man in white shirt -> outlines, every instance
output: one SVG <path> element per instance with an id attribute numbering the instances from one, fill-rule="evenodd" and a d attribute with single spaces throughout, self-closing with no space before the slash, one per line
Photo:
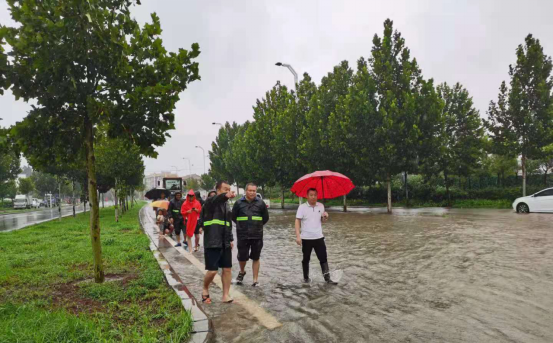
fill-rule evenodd
<path id="1" fill-rule="evenodd" d="M 303 258 L 302 262 L 304 279 L 305 284 L 311 281 L 309 277 L 309 263 L 312 250 L 314 249 L 320 263 L 325 282 L 332 284 L 338 284 L 331 279 L 327 259 L 327 254 L 326 247 L 322 230 L 322 222 L 328 220 L 328 213 L 326 212 L 323 204 L 317 202 L 317 190 L 313 188 L 308 190 L 307 197 L 307 202 L 299 206 L 296 216 L 295 224 L 296 234 L 296 241 L 298 245 L 302 246 Z"/>

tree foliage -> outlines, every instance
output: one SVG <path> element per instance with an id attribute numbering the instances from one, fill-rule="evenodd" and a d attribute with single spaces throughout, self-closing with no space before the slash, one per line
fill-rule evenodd
<path id="1" fill-rule="evenodd" d="M 538 159 L 543 157 L 543 148 L 552 142 L 553 134 L 553 80 L 551 76 L 553 65 L 551 58 L 543 53 L 543 49 L 539 41 L 530 34 L 526 37 L 524 45 L 519 45 L 516 51 L 517 60 L 515 65 L 509 65 L 509 75 L 511 79 L 509 87 L 502 81 L 497 102 L 491 100 L 488 112 L 489 119 L 485 122 L 498 153 L 521 156 L 523 180 L 523 196 L 526 196 L 526 165 L 527 159 Z"/>
<path id="2" fill-rule="evenodd" d="M 35 187 L 31 178 L 21 178 L 17 181 L 19 182 L 18 187 L 18 193 L 21 194 L 28 195 L 35 191 Z"/>

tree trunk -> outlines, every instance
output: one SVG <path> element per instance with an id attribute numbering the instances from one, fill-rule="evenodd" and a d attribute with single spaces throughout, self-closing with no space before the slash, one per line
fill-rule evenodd
<path id="1" fill-rule="evenodd" d="M 90 215 L 90 223 L 92 247 L 94 258 L 94 277 L 96 283 L 104 283 L 104 270 L 102 260 L 102 255 L 100 235 L 99 210 L 99 205 L 97 195 L 97 187 L 94 150 L 94 136 L 92 123 L 87 116 L 85 119 L 85 134 L 87 163 L 88 185 L 89 198 L 91 208 Z"/>
<path id="2" fill-rule="evenodd" d="M 391 214 L 392 212 L 392 201 L 391 182 L 391 176 L 389 173 L 387 176 L 387 212 Z"/>
<path id="3" fill-rule="evenodd" d="M 61 210 L 61 204 L 62 200 L 61 193 L 61 179 L 62 178 L 58 177 L 58 209 L 59 219 L 60 221 L 62 217 Z"/>
<path id="4" fill-rule="evenodd" d="M 448 176 L 447 172 L 444 172 L 444 177 L 446 189 L 447 202 L 447 206 L 450 207 L 451 207 L 451 197 L 449 187 L 449 183 Z"/>
<path id="5" fill-rule="evenodd" d="M 114 194 L 114 198 L 115 216 L 115 221 L 118 222 L 119 216 L 118 198 L 117 197 L 117 181 L 115 181 Z"/>
<path id="6" fill-rule="evenodd" d="M 345 194 L 343 197 L 343 212 L 347 212 L 347 197 Z"/>
<path id="7" fill-rule="evenodd" d="M 101 194 L 102 202 L 102 208 L 105 208 L 105 204 L 104 200 L 105 196 L 105 193 L 103 193 Z"/>
<path id="8" fill-rule="evenodd" d="M 526 196 L 526 184 L 527 180 L 526 169 L 526 156 L 524 155 L 522 155 L 521 161 L 522 171 L 523 187 L 522 185 L 523 196 Z"/>
<path id="9" fill-rule="evenodd" d="M 286 208 L 284 207 L 285 205 L 284 192 L 285 194 L 284 188 L 281 188 L 281 205 L 282 209 Z"/>
<path id="10" fill-rule="evenodd" d="M 404 183 L 405 193 L 406 207 L 409 207 L 409 202 L 408 185 L 408 172 L 404 172 L 404 176 L 405 180 Z"/>
<path id="11" fill-rule="evenodd" d="M 76 217 L 75 200 L 75 196 L 74 189 L 75 182 L 73 179 L 72 184 L 72 203 L 73 217 Z"/>
<path id="12" fill-rule="evenodd" d="M 131 208 L 134 207 L 134 191 L 135 193 L 134 189 L 132 189 L 131 198 Z"/>
<path id="13" fill-rule="evenodd" d="M 547 187 L 547 175 L 548 171 L 546 170 L 544 173 L 544 187 Z"/>

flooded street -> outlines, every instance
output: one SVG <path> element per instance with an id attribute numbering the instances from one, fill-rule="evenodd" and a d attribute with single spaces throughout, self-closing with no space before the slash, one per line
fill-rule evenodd
<path id="1" fill-rule="evenodd" d="M 52 208 L 38 209 L 37 211 L 12 214 L 0 215 L 0 232 L 7 232 L 20 229 L 31 225 L 57 218 L 59 217 L 58 207 Z M 62 217 L 72 215 L 72 206 L 62 206 Z M 83 205 L 76 206 L 76 213 L 80 213 L 83 212 Z M 105 202 L 105 206 L 112 206 L 114 202 Z M 87 204 L 87 213 L 90 209 Z M 99 208 L 102 208 L 101 203 Z"/>
<path id="2" fill-rule="evenodd" d="M 215 329 L 213 341 L 218 342 L 508 342 L 553 342 L 553 215 L 541 214 L 518 215 L 509 210 L 434 209 L 394 209 L 394 215 L 387 215 L 384 209 L 353 209 L 350 213 L 330 212 L 330 221 L 324 225 L 330 268 L 341 278 L 338 286 L 324 284 L 316 254 L 311 257 L 311 275 L 314 280 L 310 285 L 302 285 L 301 248 L 295 244 L 294 223 L 295 211 L 271 210 L 270 220 L 265 229 L 260 276 L 261 288 L 252 287 L 251 261 L 247 267 L 243 286 L 233 285 L 233 289 L 240 291 L 283 325 L 270 331 L 263 322 L 263 316 L 256 316 L 237 300 L 231 305 L 221 303 L 221 289 L 215 286 L 210 288 L 213 304 L 203 306 Z M 195 267 L 164 239 L 159 238 L 159 248 L 194 296 L 200 300 L 203 269 Z M 234 248 L 233 277 L 237 276 L 239 269 Z M 150 222 L 154 222 L 153 211 L 145 207 Z M 203 252 L 192 254 L 203 263 Z"/>
<path id="3" fill-rule="evenodd" d="M 258 302 L 284 325 L 271 332 L 248 322 L 247 317 L 235 316 L 217 320 L 220 331 L 242 326 L 247 331 L 232 337 L 218 336 L 218 341 L 266 342 L 553 342 L 553 215 L 541 214 L 518 215 L 509 210 L 457 210 L 435 209 L 395 210 L 391 216 L 378 209 L 346 213 L 330 212 L 331 219 L 324 227 L 331 270 L 342 270 L 343 275 L 338 286 L 323 284 L 318 262 L 314 254 L 311 260 L 311 273 L 316 280 L 308 287 L 301 284 L 301 248 L 295 244 L 293 226 L 295 211 L 271 211 L 271 219 L 266 228 L 260 279 L 262 288 L 251 288 L 251 263 L 249 263 L 244 286 L 234 286 L 249 297 Z M 206 308 L 215 315 L 225 317 L 226 310 Z M 234 260 L 233 277 L 238 273 L 238 263 Z"/>

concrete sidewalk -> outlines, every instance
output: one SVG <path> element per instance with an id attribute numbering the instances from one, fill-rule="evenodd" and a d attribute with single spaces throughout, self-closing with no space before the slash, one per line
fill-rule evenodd
<path id="1" fill-rule="evenodd" d="M 201 299 L 203 279 L 205 273 L 203 261 L 203 246 L 201 252 L 189 253 L 182 248 L 174 248 L 176 242 L 167 236 L 158 236 L 158 229 L 155 223 L 155 214 L 152 208 L 147 205 L 141 209 L 139 216 L 144 231 L 151 240 L 151 248 L 166 276 L 169 283 L 181 298 L 184 306 L 193 312 L 194 328 L 193 342 L 209 341 L 220 342 L 247 342 L 251 336 L 263 336 L 263 332 L 267 332 L 280 327 L 281 323 L 257 303 L 232 287 L 230 293 L 235 301 L 230 304 L 221 303 L 222 293 L 220 276 L 216 277 L 214 284 L 210 288 L 210 293 L 212 300 L 212 304 L 202 304 Z"/>

